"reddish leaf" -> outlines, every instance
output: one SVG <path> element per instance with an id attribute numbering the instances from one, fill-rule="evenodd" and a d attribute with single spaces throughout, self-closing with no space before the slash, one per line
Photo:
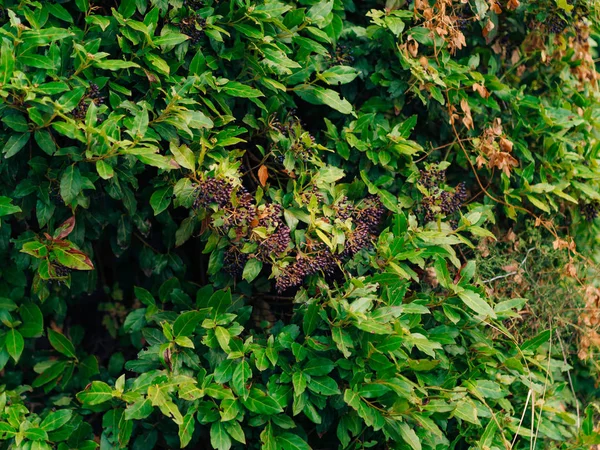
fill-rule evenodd
<path id="1" fill-rule="evenodd" d="M 72 216 L 64 222 L 55 230 L 54 235 L 54 239 L 63 239 L 67 237 L 73 230 L 75 226 L 75 216 Z"/>
<path id="2" fill-rule="evenodd" d="M 266 166 L 265 165 L 261 165 L 258 171 L 258 177 L 261 184 L 264 188 L 269 177 L 268 170 Z"/>
<path id="3" fill-rule="evenodd" d="M 53 253 L 59 263 L 69 268 L 79 270 L 91 270 L 94 268 L 93 264 L 88 256 L 84 253 L 72 247 L 66 249 L 62 249 L 54 248 Z"/>

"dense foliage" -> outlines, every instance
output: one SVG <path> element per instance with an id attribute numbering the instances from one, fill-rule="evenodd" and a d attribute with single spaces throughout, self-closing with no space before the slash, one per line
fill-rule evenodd
<path id="1" fill-rule="evenodd" d="M 594 52 L 599 22 L 595 5 L 585 0 L 295 0 L 0 0 L 0 449 L 218 448 L 305 449 L 508 449 L 587 448 L 600 443 L 597 429 L 600 303 L 594 246 L 599 241 L 600 175 L 600 99 Z"/>

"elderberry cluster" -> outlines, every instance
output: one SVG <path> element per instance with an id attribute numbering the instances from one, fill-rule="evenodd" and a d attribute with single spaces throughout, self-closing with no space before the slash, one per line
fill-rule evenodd
<path id="1" fill-rule="evenodd" d="M 53 263 L 53 265 L 54 271 L 57 277 L 62 278 L 68 277 L 72 270 L 69 268 L 59 263 Z"/>
<path id="2" fill-rule="evenodd" d="M 283 269 L 281 273 L 277 276 L 275 286 L 279 293 L 291 288 L 300 285 L 306 277 L 315 274 L 319 272 L 323 272 L 330 275 L 333 274 L 338 260 L 328 249 L 324 248 L 311 254 L 301 255 L 291 264 Z"/>
<path id="3" fill-rule="evenodd" d="M 197 10 L 203 7 L 205 3 L 201 0 L 184 0 L 183 5 L 191 9 L 192 10 Z"/>
<path id="4" fill-rule="evenodd" d="M 76 108 L 70 113 L 74 118 L 84 120 L 90 105 L 89 99 L 96 105 L 104 104 L 106 98 L 101 95 L 98 85 L 91 83 L 86 93 L 80 101 Z"/>
<path id="5" fill-rule="evenodd" d="M 202 18 L 199 18 L 196 14 L 192 14 L 187 17 L 182 19 L 178 25 L 182 34 L 184 34 L 190 37 L 190 41 L 194 44 L 197 44 L 203 38 L 205 34 L 203 30 L 206 24 L 206 20 Z"/>
<path id="6" fill-rule="evenodd" d="M 223 269 L 233 277 L 238 278 L 242 276 L 244 267 L 248 259 L 248 255 L 240 251 L 238 247 L 232 246 L 224 252 Z"/>
<path id="7" fill-rule="evenodd" d="M 282 205 L 270 203 L 258 215 L 258 226 L 268 229 L 274 229 L 274 231 L 265 238 L 260 240 L 257 251 L 257 256 L 264 261 L 268 260 L 270 255 L 279 255 L 287 249 L 291 241 L 289 228 L 282 219 Z"/>
<path id="8" fill-rule="evenodd" d="M 377 231 L 383 217 L 384 212 L 384 208 L 381 202 L 377 197 L 372 196 L 366 198 L 363 202 L 363 208 L 352 208 L 351 217 L 355 227 L 347 237 L 344 251 L 341 255 L 346 258 L 351 257 L 362 249 L 370 246 L 373 241 L 373 236 Z"/>
<path id="9" fill-rule="evenodd" d="M 333 275 L 337 266 L 357 253 L 362 249 L 371 246 L 373 242 L 373 236 L 376 232 L 384 213 L 383 205 L 377 197 L 368 197 L 358 206 L 351 205 L 343 199 L 340 203 L 340 207 L 335 211 L 342 213 L 336 217 L 343 220 L 350 218 L 355 226 L 353 230 L 346 236 L 346 243 L 343 252 L 338 255 L 333 254 L 322 242 L 313 243 L 302 251 L 294 262 L 282 269 L 280 274 L 276 278 L 276 289 L 280 292 L 299 285 L 309 276 L 321 272 L 327 275 Z"/>
<path id="10" fill-rule="evenodd" d="M 558 34 L 562 33 L 565 29 L 568 23 L 557 15 L 552 15 L 547 21 L 547 25 L 549 32 L 554 34 Z"/>
<path id="11" fill-rule="evenodd" d="M 584 204 L 580 206 L 580 211 L 582 215 L 587 221 L 591 222 L 595 220 L 598 216 L 598 211 L 600 208 L 600 202 L 595 202 Z"/>
<path id="12" fill-rule="evenodd" d="M 215 204 L 222 208 L 226 206 L 230 202 L 233 189 L 233 185 L 230 183 L 224 180 L 212 178 L 208 178 L 200 182 L 196 187 L 197 195 L 193 206 L 197 208 L 201 207 L 206 208 L 212 204 Z"/>
<path id="13" fill-rule="evenodd" d="M 447 191 L 440 186 L 445 180 L 445 171 L 434 169 L 420 170 L 420 178 L 419 182 L 423 187 L 427 189 L 428 194 L 423 197 L 421 201 L 420 208 L 424 215 L 425 222 L 434 221 L 437 214 L 442 214 L 446 216 L 450 216 L 460 210 L 467 197 L 466 185 L 463 181 L 457 185 L 453 193 Z"/>

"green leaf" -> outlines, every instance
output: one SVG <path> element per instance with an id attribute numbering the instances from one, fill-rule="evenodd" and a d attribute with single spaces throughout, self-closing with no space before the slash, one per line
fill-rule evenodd
<path id="1" fill-rule="evenodd" d="M 271 415 L 283 412 L 283 410 L 275 399 L 256 388 L 251 388 L 247 399 L 241 399 L 243 405 L 252 412 L 264 415 Z"/>
<path id="2" fill-rule="evenodd" d="M 242 362 L 237 365 L 233 373 L 232 383 L 231 385 L 234 391 L 237 395 L 241 396 L 246 394 L 248 390 L 246 386 L 247 382 L 252 377 L 252 372 L 250 366 L 246 360 L 242 360 Z"/>
<path id="3" fill-rule="evenodd" d="M 137 113 L 134 117 L 132 129 L 127 132 L 135 139 L 142 139 L 145 135 L 148 129 L 149 120 L 148 111 L 144 104 L 141 111 Z"/>
<path id="4" fill-rule="evenodd" d="M 23 436 L 27 439 L 28 439 L 32 441 L 43 441 L 48 440 L 48 435 L 45 430 L 43 430 L 39 428 L 29 428 L 23 431 Z"/>
<path id="5" fill-rule="evenodd" d="M 317 357 L 317 358 L 310 358 L 302 370 L 308 375 L 317 376 L 323 376 L 329 374 L 334 368 L 334 363 L 330 360 L 326 358 Z"/>
<path id="6" fill-rule="evenodd" d="M 34 138 L 39 147 L 43 150 L 46 154 L 51 155 L 56 151 L 56 145 L 53 139 L 51 134 L 48 130 L 44 129 L 39 129 L 34 132 Z"/>
<path id="7" fill-rule="evenodd" d="M 331 85 L 346 84 L 352 82 L 359 74 L 358 70 L 353 67 L 347 66 L 335 66 L 330 68 L 323 72 L 320 76 L 324 81 Z"/>
<path id="8" fill-rule="evenodd" d="M 301 437 L 292 433 L 286 432 L 279 435 L 275 438 L 278 444 L 281 449 L 290 450 L 311 450 L 311 447 Z"/>
<path id="9" fill-rule="evenodd" d="M 40 337 L 43 333 L 43 315 L 39 308 L 36 304 L 27 302 L 23 304 L 19 309 L 19 311 L 23 324 L 18 328 L 23 337 L 29 338 Z"/>
<path id="10" fill-rule="evenodd" d="M 37 388 L 49 383 L 59 377 L 63 373 L 67 366 L 67 361 L 61 361 L 53 364 L 41 373 L 32 383 L 32 387 Z"/>
<path id="11" fill-rule="evenodd" d="M 255 98 L 263 96 L 262 92 L 252 87 L 243 84 L 239 82 L 229 81 L 226 85 L 222 87 L 222 91 L 231 96 L 237 97 L 248 98 Z"/>
<path id="12" fill-rule="evenodd" d="M 235 399 L 225 399 L 221 401 L 220 410 L 221 422 L 226 422 L 235 419 L 238 415 L 240 410 L 238 401 Z"/>
<path id="13" fill-rule="evenodd" d="M 173 194 L 173 186 L 167 186 L 162 188 L 161 188 L 154 192 L 150 199 L 150 204 L 154 211 L 155 216 L 166 210 L 171 203 L 172 198 Z"/>
<path id="14" fill-rule="evenodd" d="M 18 57 L 18 62 L 28 66 L 42 69 L 51 70 L 55 67 L 52 61 L 49 57 L 41 55 L 22 55 Z"/>
<path id="15" fill-rule="evenodd" d="M 242 278 L 251 283 L 260 273 L 262 269 L 263 263 L 256 258 L 250 258 L 246 263 L 243 270 Z"/>
<path id="16" fill-rule="evenodd" d="M 50 27 L 45 29 L 37 30 L 30 30 L 23 32 L 22 39 L 28 43 L 28 45 L 32 45 L 41 46 L 46 45 L 54 41 L 58 41 L 64 39 L 73 35 L 71 31 L 61 28 Z"/>
<path id="17" fill-rule="evenodd" d="M 234 24 L 233 26 L 236 30 L 240 32 L 246 36 L 253 39 L 263 39 L 264 35 L 262 31 L 258 28 L 247 24 L 243 24 L 239 23 L 240 24 Z"/>
<path id="18" fill-rule="evenodd" d="M 180 440 L 180 447 L 183 448 L 187 446 L 192 439 L 195 427 L 195 410 L 190 409 L 184 417 L 183 422 L 179 427 L 179 431 L 178 433 Z"/>
<path id="19" fill-rule="evenodd" d="M 329 396 L 340 394 L 337 383 L 330 377 L 327 376 L 323 377 L 312 377 L 308 385 L 309 389 L 313 391 L 322 395 Z"/>
<path id="20" fill-rule="evenodd" d="M 79 194 L 82 190 L 83 186 L 83 181 L 78 167 L 73 164 L 68 167 L 63 173 L 60 183 L 60 194 L 66 204 L 69 205 Z"/>
<path id="21" fill-rule="evenodd" d="M 27 143 L 31 135 L 30 133 L 23 133 L 19 134 L 12 134 L 4 146 L 3 151 L 5 158 L 9 158 L 17 154 Z"/>
<path id="22" fill-rule="evenodd" d="M 491 317 L 492 318 L 496 318 L 496 314 L 490 305 L 477 293 L 469 289 L 463 290 L 458 292 L 459 298 L 470 308 L 477 313 L 482 315 Z"/>
<path id="23" fill-rule="evenodd" d="M 103 160 L 97 160 L 96 163 L 96 169 L 101 178 L 105 180 L 111 179 L 114 175 L 114 171 L 112 167 L 107 163 Z"/>
<path id="24" fill-rule="evenodd" d="M 134 288 L 134 292 L 137 299 L 141 301 L 144 305 L 149 306 L 156 306 L 156 302 L 154 298 L 150 292 L 143 288 L 136 286 Z"/>
<path id="25" fill-rule="evenodd" d="M 96 66 L 102 69 L 110 70 L 114 71 L 123 69 L 134 68 L 139 68 L 140 66 L 134 62 L 121 60 L 103 60 L 94 62 L 95 66 Z"/>
<path id="26" fill-rule="evenodd" d="M 10 329 L 6 334 L 5 341 L 5 345 L 8 353 L 16 363 L 19 359 L 24 349 L 24 341 L 23 337 L 20 332 L 15 329 Z"/>
<path id="27" fill-rule="evenodd" d="M 61 264 L 66 267 L 77 270 L 92 270 L 94 266 L 89 257 L 82 252 L 76 249 L 71 247 L 72 248 L 54 248 L 51 253 L 57 260 Z"/>
<path id="28" fill-rule="evenodd" d="M 0 196 L 0 217 L 21 212 L 21 208 L 12 204 L 12 199 L 8 197 L 2 196 Z"/>
<path id="29" fill-rule="evenodd" d="M 124 418 L 127 420 L 142 420 L 148 417 L 152 413 L 154 409 L 150 400 L 151 399 L 145 398 L 147 399 L 140 400 L 128 405 L 124 412 Z"/>
<path id="30" fill-rule="evenodd" d="M 195 156 L 188 146 L 184 144 L 178 147 L 175 143 L 171 142 L 170 145 L 170 151 L 174 156 L 177 163 L 181 166 L 187 169 L 194 171 L 195 169 Z"/>
<path id="31" fill-rule="evenodd" d="M 85 405 L 92 406 L 100 404 L 108 401 L 112 399 L 112 389 L 106 383 L 99 381 L 93 381 L 85 390 L 77 394 L 77 398 L 81 403 Z"/>
<path id="32" fill-rule="evenodd" d="M 63 95 L 58 99 L 58 103 L 62 108 L 64 112 L 69 112 L 78 106 L 84 95 L 86 90 L 84 87 L 77 87 L 77 88 L 70 90 Z"/>
<path id="33" fill-rule="evenodd" d="M 55 350 L 64 355 L 71 358 L 76 358 L 76 353 L 75 348 L 71 341 L 62 334 L 53 330 L 49 328 L 48 331 L 48 338 L 50 343 Z"/>
<path id="34" fill-rule="evenodd" d="M 227 330 L 228 329 L 222 328 L 224 327 L 217 326 L 215 329 L 215 335 L 219 344 L 223 350 L 223 351 L 228 352 L 229 352 L 229 344 L 231 336 Z"/>
<path id="35" fill-rule="evenodd" d="M 229 450 L 232 444 L 231 440 L 222 423 L 216 422 L 212 424 L 210 431 L 210 439 L 212 447 L 217 450 Z"/>
<path id="36" fill-rule="evenodd" d="M 353 114 L 353 107 L 347 100 L 340 98 L 340 95 L 335 91 L 311 85 L 303 85 L 294 88 L 294 92 L 301 98 L 309 103 L 317 105 L 326 105 L 338 111 L 343 114 Z"/>
<path id="37" fill-rule="evenodd" d="M 0 56 L 0 81 L 3 86 L 13 77 L 15 58 L 13 45 L 9 39 L 1 39 Z"/>
<path id="38" fill-rule="evenodd" d="M 181 33 L 171 32 L 168 33 L 153 39 L 154 44 L 157 45 L 163 46 L 176 45 L 184 42 L 190 38 L 186 35 Z"/>
<path id="39" fill-rule="evenodd" d="M 399 431 L 402 438 L 413 450 L 421 450 L 422 448 L 421 443 L 417 435 L 413 429 L 409 427 L 409 425 L 405 423 L 401 423 L 399 426 Z"/>
<path id="40" fill-rule="evenodd" d="M 242 427 L 239 422 L 235 421 L 230 421 L 223 424 L 224 428 L 231 437 L 237 441 L 244 444 L 246 443 L 245 435 Z"/>
<path id="41" fill-rule="evenodd" d="M 521 349 L 524 353 L 529 351 L 533 352 L 539 348 L 542 345 L 549 341 L 551 336 L 551 330 L 545 330 L 537 335 L 527 340 L 521 344 Z"/>
<path id="42" fill-rule="evenodd" d="M 56 430 L 60 428 L 64 425 L 69 422 L 73 414 L 72 410 L 65 409 L 52 412 L 40 423 L 40 428 L 48 432 Z"/>
<path id="43" fill-rule="evenodd" d="M 197 325 L 207 316 L 203 313 L 198 311 L 189 311 L 179 315 L 173 324 L 173 332 L 175 337 L 190 336 L 194 331 Z"/>

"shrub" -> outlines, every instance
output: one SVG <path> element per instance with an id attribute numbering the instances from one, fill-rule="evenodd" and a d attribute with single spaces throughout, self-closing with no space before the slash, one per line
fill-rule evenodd
<path id="1" fill-rule="evenodd" d="M 533 244 L 552 246 L 562 266 L 546 261 L 559 275 L 572 277 L 592 292 L 600 183 L 598 125 L 600 114 L 593 47 L 598 23 L 594 6 L 583 0 L 485 2 L 334 0 L 122 0 L 113 2 L 4 0 L 0 12 L 0 135 L 3 157 L 0 166 L 0 322 L 0 447 L 9 449 L 216 448 L 306 449 L 311 448 L 585 448 L 600 442 L 594 430 L 594 337 L 598 325 L 591 301 L 581 319 L 588 341 L 581 361 L 571 355 L 578 344 L 543 326 L 512 328 L 529 295 L 513 285 L 490 292 L 488 280 L 502 268 L 502 256 L 482 260 L 495 239 L 509 232 L 525 241 L 535 227 L 544 229 Z"/>

